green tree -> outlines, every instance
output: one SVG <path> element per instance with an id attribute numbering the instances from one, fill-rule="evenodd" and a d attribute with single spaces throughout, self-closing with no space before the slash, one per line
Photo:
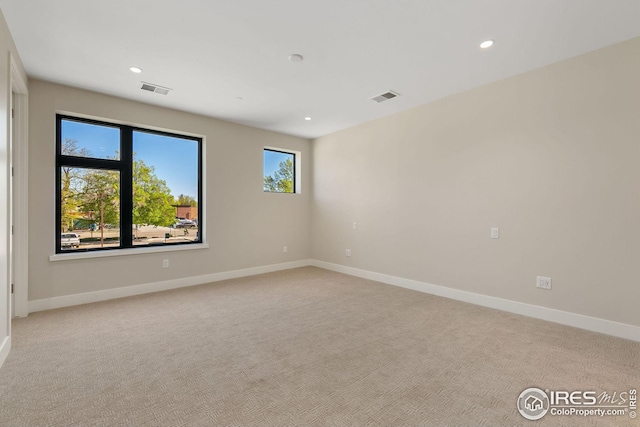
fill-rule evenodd
<path id="1" fill-rule="evenodd" d="M 115 171 L 105 170 L 89 170 L 83 175 L 84 186 L 78 196 L 81 201 L 81 207 L 84 212 L 92 213 L 95 218 L 98 219 L 101 235 L 100 239 L 101 247 L 104 245 L 104 229 L 106 224 L 119 224 L 120 220 L 120 190 L 119 173 Z"/>
<path id="2" fill-rule="evenodd" d="M 175 214 L 174 199 L 165 181 L 158 178 L 155 174 L 155 167 L 146 165 L 141 159 L 134 159 L 133 172 L 133 224 L 148 224 L 160 226 L 169 226 L 173 224 L 175 220 Z"/>
<path id="3" fill-rule="evenodd" d="M 197 200 L 191 196 L 180 194 L 176 200 L 175 199 L 175 203 L 176 205 L 185 206 L 190 206 L 197 207 L 198 205 Z"/>
<path id="4" fill-rule="evenodd" d="M 101 245 L 104 245 L 104 229 L 106 224 L 120 224 L 120 177 L 118 171 L 100 170 L 93 170 L 77 168 L 62 168 L 62 194 L 63 228 L 73 223 L 74 216 L 78 215 L 78 207 L 84 213 L 89 215 L 92 220 L 97 220 L 101 230 Z M 133 171 L 133 224 L 148 224 L 160 226 L 170 226 L 175 222 L 175 216 L 174 199 L 165 181 L 158 178 L 155 174 L 155 167 L 146 165 L 141 159 L 136 159 L 134 154 Z M 67 146 L 63 147 L 63 154 L 82 156 L 88 156 L 86 149 L 77 150 L 77 141 L 69 140 Z"/>
<path id="5" fill-rule="evenodd" d="M 65 166 L 61 168 L 61 222 L 60 227 L 63 232 L 72 230 L 75 218 L 79 215 L 77 208 L 82 203 L 79 199 L 83 185 L 83 170 L 79 168 Z M 66 137 L 62 144 L 61 151 L 64 155 L 85 157 L 90 154 L 86 148 L 78 148 L 78 141 Z"/>
<path id="6" fill-rule="evenodd" d="M 293 182 L 293 163 L 291 159 L 287 158 L 286 160 L 279 163 L 279 169 L 274 172 L 273 176 L 264 176 L 264 180 L 263 187 L 264 191 L 275 192 L 294 193 Z"/>

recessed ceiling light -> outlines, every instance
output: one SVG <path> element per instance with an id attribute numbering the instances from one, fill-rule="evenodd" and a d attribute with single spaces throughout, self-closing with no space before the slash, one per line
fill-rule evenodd
<path id="1" fill-rule="evenodd" d="M 292 62 L 302 62 L 304 58 L 303 57 L 302 55 L 298 54 L 293 54 L 289 56 L 289 60 Z"/>
<path id="2" fill-rule="evenodd" d="M 483 41 L 480 45 L 480 48 L 485 49 L 489 48 L 490 47 L 494 44 L 494 40 L 485 40 L 487 41 Z"/>
<path id="3" fill-rule="evenodd" d="M 142 73 L 143 70 L 141 68 L 132 66 L 132 67 L 129 68 L 131 72 L 136 73 Z"/>
<path id="4" fill-rule="evenodd" d="M 304 119 L 307 121 L 310 121 L 312 118 L 310 116 L 306 116 Z"/>

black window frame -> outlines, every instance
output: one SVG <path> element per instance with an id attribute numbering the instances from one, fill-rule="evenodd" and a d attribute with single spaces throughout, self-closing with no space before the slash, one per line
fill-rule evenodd
<path id="1" fill-rule="evenodd" d="M 293 192 L 270 191 L 262 190 L 266 193 L 281 194 L 298 194 L 297 187 L 297 178 L 296 174 L 297 164 L 297 155 L 295 152 L 285 151 L 281 149 L 268 148 L 264 147 L 262 152 L 263 156 L 263 178 L 264 176 L 264 152 L 267 151 L 284 154 L 291 155 L 293 156 L 293 184 L 292 182 Z"/>
<path id="2" fill-rule="evenodd" d="M 61 254 L 129 249 L 139 249 L 153 247 L 168 247 L 203 243 L 203 232 L 204 227 L 203 208 L 202 165 L 203 139 L 199 137 L 129 125 L 115 123 L 62 114 L 56 114 L 56 215 L 56 235 L 55 254 Z M 133 135 L 136 131 L 196 141 L 198 145 L 198 233 L 197 239 L 192 241 L 147 245 L 134 245 L 132 232 L 133 228 Z M 62 211 L 62 167 L 74 167 L 118 171 L 120 175 L 120 245 L 111 247 L 78 249 L 71 252 L 67 250 L 62 250 L 61 237 L 63 233 L 61 229 Z M 62 124 L 64 120 L 115 128 L 120 130 L 120 160 L 62 155 Z"/>

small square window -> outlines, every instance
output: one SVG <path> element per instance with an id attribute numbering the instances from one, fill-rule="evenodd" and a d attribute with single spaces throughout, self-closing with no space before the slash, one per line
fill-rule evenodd
<path id="1" fill-rule="evenodd" d="M 263 174 L 263 188 L 264 192 L 288 193 L 296 193 L 296 155 L 293 153 L 271 149 L 264 149 Z"/>

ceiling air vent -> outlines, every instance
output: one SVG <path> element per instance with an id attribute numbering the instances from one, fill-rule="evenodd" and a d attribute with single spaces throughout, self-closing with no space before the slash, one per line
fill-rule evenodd
<path id="1" fill-rule="evenodd" d="M 172 89 L 160 86 L 155 84 L 143 82 L 142 82 L 141 89 L 144 90 L 164 95 L 167 95 Z"/>
<path id="2" fill-rule="evenodd" d="M 379 103 L 396 97 L 400 95 L 399 94 L 392 91 L 388 91 L 384 93 L 379 95 L 372 98 L 371 99 Z"/>

